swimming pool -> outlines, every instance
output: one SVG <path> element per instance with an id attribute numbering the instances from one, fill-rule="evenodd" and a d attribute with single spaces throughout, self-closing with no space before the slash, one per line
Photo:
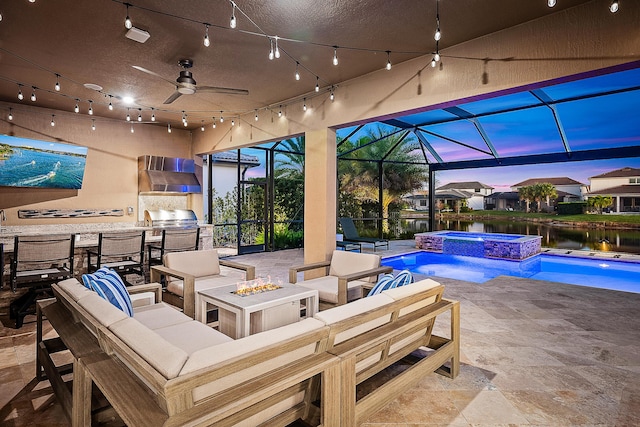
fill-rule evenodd
<path id="1" fill-rule="evenodd" d="M 546 254 L 540 254 L 522 261 L 514 261 L 432 253 L 424 251 L 420 251 L 382 259 L 382 264 L 399 270 L 407 269 L 414 273 L 463 280 L 478 283 L 483 283 L 498 276 L 504 275 L 615 290 L 640 293 L 640 263 L 604 259 L 571 257 Z"/>

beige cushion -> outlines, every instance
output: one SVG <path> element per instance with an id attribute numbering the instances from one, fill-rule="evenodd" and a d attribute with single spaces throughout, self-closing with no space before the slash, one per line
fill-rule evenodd
<path id="1" fill-rule="evenodd" d="M 200 278 L 195 280 L 195 290 L 196 292 L 207 289 L 234 284 L 244 280 L 244 277 L 231 277 L 224 275 L 218 275 L 214 276 L 209 276 Z M 167 291 L 180 296 L 183 296 L 183 281 L 179 280 L 168 282 Z"/>
<path id="2" fill-rule="evenodd" d="M 408 296 L 413 295 L 419 292 L 422 292 L 441 285 L 437 282 L 431 279 L 425 279 L 423 280 L 399 287 L 383 291 L 382 294 L 386 295 L 395 300 L 399 300 Z M 436 296 L 424 299 L 419 301 L 401 309 L 399 313 L 400 317 L 426 306 L 435 302 Z"/>
<path id="3" fill-rule="evenodd" d="M 188 358 L 188 354 L 183 350 L 170 343 L 164 339 L 158 334 L 140 323 L 134 318 L 128 317 L 111 325 L 109 329 L 135 352 L 145 360 L 166 378 L 171 379 L 177 376 Z"/>
<path id="4" fill-rule="evenodd" d="M 232 341 L 202 349 L 192 354 L 180 372 L 181 376 L 190 373 L 256 352 L 266 347 L 324 327 L 324 323 L 316 319 L 310 318 L 298 322 Z M 258 377 L 272 370 L 315 353 L 316 349 L 316 342 L 280 356 L 272 358 L 199 387 L 194 391 L 193 396 L 196 401 L 212 394 L 226 389 L 249 379 Z"/>
<path id="5" fill-rule="evenodd" d="M 334 250 L 332 255 L 329 275 L 334 276 L 342 276 L 376 268 L 380 266 L 381 259 L 379 255 L 358 253 L 348 251 Z M 368 277 L 368 282 L 377 282 L 377 276 Z"/>
<path id="6" fill-rule="evenodd" d="M 155 304 L 155 292 L 148 291 L 150 292 L 142 292 L 138 293 L 130 294 L 130 298 L 134 309 L 138 307 L 149 306 Z"/>
<path id="7" fill-rule="evenodd" d="M 217 250 L 198 250 L 196 251 L 191 251 L 175 252 L 164 255 L 164 265 L 169 268 L 195 276 L 195 278 L 220 274 L 220 268 Z"/>
<path id="8" fill-rule="evenodd" d="M 78 304 L 83 308 L 103 326 L 108 327 L 113 324 L 124 319 L 129 318 L 129 316 L 109 302 L 98 295 L 98 294 L 90 290 L 90 294 L 78 300 Z"/>
<path id="9" fill-rule="evenodd" d="M 191 321 L 194 320 L 180 311 L 165 303 L 160 303 L 149 306 L 141 307 L 134 310 L 134 318 L 148 328 L 153 330 Z"/>
<path id="10" fill-rule="evenodd" d="M 75 278 L 71 278 L 62 281 L 57 284 L 60 288 L 66 292 L 74 301 L 78 301 L 81 298 L 94 293 L 93 291 L 88 289 Z"/>
<path id="11" fill-rule="evenodd" d="M 192 320 L 190 321 L 177 324 L 154 330 L 160 336 L 172 344 L 190 354 L 202 349 L 234 340 L 223 333 L 217 331 L 210 327 L 198 321 Z"/>
<path id="12" fill-rule="evenodd" d="M 388 296 L 382 294 L 378 294 L 373 296 L 357 300 L 349 303 L 316 313 L 314 317 L 329 326 L 353 317 L 359 314 L 364 313 L 393 302 L 394 300 Z M 391 313 L 364 323 L 354 323 L 354 327 L 337 334 L 335 338 L 334 344 L 340 343 L 360 334 L 364 333 L 387 323 L 391 320 Z"/>
<path id="13" fill-rule="evenodd" d="M 338 276 L 324 276 L 318 278 L 306 280 L 298 283 L 298 285 L 317 290 L 319 295 L 319 300 L 337 304 L 338 302 Z M 348 282 L 347 302 L 359 299 L 362 297 L 362 286 L 369 284 L 367 282 L 356 280 Z"/>

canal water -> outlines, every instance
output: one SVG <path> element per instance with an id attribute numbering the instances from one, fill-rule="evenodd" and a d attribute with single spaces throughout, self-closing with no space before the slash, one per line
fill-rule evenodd
<path id="1" fill-rule="evenodd" d="M 591 250 L 620 252 L 640 254 L 640 230 L 600 229 L 589 229 L 524 222 L 498 221 L 469 221 L 439 220 L 436 226 L 436 230 L 443 230 L 466 231 L 482 233 L 502 233 L 532 235 L 537 235 L 542 237 L 541 243 L 543 247 L 573 250 L 582 250 L 587 251 Z M 419 233 L 428 231 L 428 221 L 424 219 L 401 219 L 401 227 L 403 232 Z"/>

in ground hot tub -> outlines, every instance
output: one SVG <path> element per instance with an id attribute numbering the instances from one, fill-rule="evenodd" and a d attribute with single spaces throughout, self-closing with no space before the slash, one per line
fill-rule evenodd
<path id="1" fill-rule="evenodd" d="M 427 251 L 447 254 L 491 258 L 518 260 L 525 259 L 541 252 L 541 236 L 466 232 L 452 231 L 438 231 L 415 234 L 416 247 Z"/>

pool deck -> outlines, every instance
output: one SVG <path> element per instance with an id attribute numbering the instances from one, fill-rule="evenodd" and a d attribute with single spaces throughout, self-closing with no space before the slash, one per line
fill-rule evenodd
<path id="1" fill-rule="evenodd" d="M 413 427 L 434 426 L 477 427 L 520 426 L 640 426 L 640 294 L 629 293 L 502 276 L 480 285 L 452 279 L 435 278 L 446 286 L 444 296 L 461 301 L 461 373 L 454 381 L 435 374 L 425 376 L 415 387 L 399 395 L 397 399 L 367 419 L 365 427 Z M 25 426 L 35 425 L 58 426 L 67 425 L 60 406 L 53 398 L 49 383 L 36 384 L 34 380 L 35 322 L 28 316 L 23 328 L 0 327 L 0 425 Z M 256 266 L 257 275 L 286 276 L 289 267 L 303 262 L 303 250 L 293 250 L 237 256 L 232 258 Z M 388 251 L 377 251 L 382 257 L 415 251 L 415 241 L 392 241 Z M 0 322 L 8 324 L 7 306 L 12 294 L 5 289 L 0 291 Z M 569 255 L 615 257 L 613 253 L 593 254 L 554 250 Z M 620 259 L 640 260 L 640 256 L 621 255 Z M 435 324 L 436 331 L 444 333 L 441 322 Z M 367 386 L 376 387 L 375 380 Z"/>

